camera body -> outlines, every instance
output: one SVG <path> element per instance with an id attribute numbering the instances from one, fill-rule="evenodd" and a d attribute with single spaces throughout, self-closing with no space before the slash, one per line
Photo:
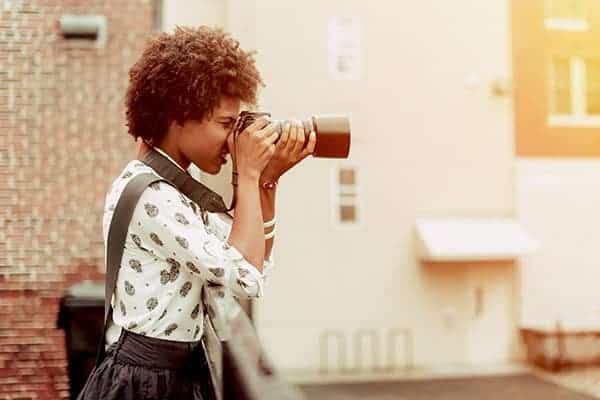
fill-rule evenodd
<path id="1" fill-rule="evenodd" d="M 342 115 L 317 115 L 301 121 L 303 128 L 306 141 L 312 130 L 316 133 L 316 145 L 312 156 L 320 158 L 348 158 L 350 149 L 351 138 L 349 117 Z M 238 135 L 257 119 L 266 116 L 270 117 L 272 114 L 265 112 L 257 112 L 243 111 L 239 115 L 233 130 L 234 134 Z M 285 120 L 272 120 L 272 123 L 276 124 L 278 133 L 282 133 L 283 126 L 287 123 L 293 121 Z"/>

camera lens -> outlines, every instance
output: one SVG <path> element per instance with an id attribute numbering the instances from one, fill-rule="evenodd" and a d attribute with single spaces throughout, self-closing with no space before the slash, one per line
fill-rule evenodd
<path id="1" fill-rule="evenodd" d="M 350 122 L 348 117 L 344 115 L 317 115 L 302 121 L 301 120 L 306 141 L 311 131 L 315 131 L 316 135 L 316 144 L 313 156 L 319 158 L 347 158 L 349 155 L 351 140 L 351 135 Z M 235 134 L 239 134 L 258 118 L 265 116 L 271 117 L 269 113 L 261 112 L 250 112 L 244 111 L 240 115 L 236 125 Z M 290 120 L 273 120 L 272 123 L 276 124 L 277 131 L 281 136 L 284 125 L 295 122 Z"/>

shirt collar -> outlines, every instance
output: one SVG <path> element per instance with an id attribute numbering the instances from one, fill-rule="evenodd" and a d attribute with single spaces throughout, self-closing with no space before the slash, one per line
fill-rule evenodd
<path id="1" fill-rule="evenodd" d="M 162 155 L 164 156 L 179 168 L 183 171 L 187 173 L 187 170 L 182 167 L 175 161 L 165 152 L 161 149 L 155 146 L 153 148 Z"/>

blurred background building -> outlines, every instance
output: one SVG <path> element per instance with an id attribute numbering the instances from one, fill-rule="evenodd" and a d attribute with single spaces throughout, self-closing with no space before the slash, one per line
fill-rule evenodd
<path id="1" fill-rule="evenodd" d="M 600 89 L 599 48 L 595 43 L 600 33 L 600 4 L 594 1 L 573 0 L 567 1 L 513 1 L 512 15 L 513 25 L 512 42 L 513 46 L 515 131 L 516 156 L 515 171 L 516 204 L 519 218 L 542 245 L 538 253 L 524 262 L 520 270 L 522 319 L 525 325 L 547 326 L 559 322 L 572 329 L 594 327 L 597 331 L 600 319 L 600 297 L 596 288 L 600 275 L 598 267 L 599 246 L 594 232 L 600 221 L 597 206 L 600 195 L 596 189 L 600 168 L 597 157 L 600 153 Z"/>
<path id="2" fill-rule="evenodd" d="M 600 65 L 592 42 L 600 26 L 600 5 L 584 0 L 390 1 L 307 1 L 243 0 L 29 1 L 3 0 L 0 9 L 0 239 L 0 398 L 67 398 L 68 386 L 63 333 L 55 328 L 59 301 L 67 287 L 82 280 L 103 280 L 103 248 L 100 224 L 105 192 L 111 180 L 137 152 L 124 127 L 123 99 L 129 70 L 150 33 L 183 25 L 208 25 L 225 27 L 247 49 L 256 49 L 258 64 L 267 85 L 260 94 L 260 109 L 270 111 L 275 118 L 301 118 L 320 113 L 349 113 L 353 123 L 351 158 L 341 161 L 311 159 L 282 178 L 278 195 L 277 269 L 269 279 L 265 296 L 253 306 L 256 327 L 274 363 L 292 379 L 317 380 L 330 376 L 401 375 L 407 371 L 466 370 L 506 371 L 526 359 L 519 328 L 551 329 L 555 327 L 597 329 L 600 323 L 598 252 L 595 230 L 600 191 L 593 188 L 600 175 L 599 151 Z M 64 37 L 58 20 L 65 14 L 105 16 L 105 37 Z M 210 185 L 229 196 L 229 178 L 227 170 L 220 177 L 204 177 Z"/>
<path id="3" fill-rule="evenodd" d="M 285 3 L 256 2 L 256 47 L 260 49 L 259 62 L 268 84 L 261 98 L 263 108 L 272 110 L 276 115 L 303 115 L 320 112 L 350 112 L 353 126 L 353 145 L 349 161 L 311 160 L 282 181 L 278 212 L 281 225 L 275 256 L 280 268 L 269 283 L 268 294 L 257 308 L 257 326 L 278 366 L 293 370 L 399 368 L 410 366 L 433 367 L 450 364 L 503 363 L 518 358 L 518 269 L 511 251 L 503 261 L 493 261 L 495 231 L 490 232 L 486 223 L 476 235 L 491 235 L 492 239 L 478 247 L 469 241 L 473 218 L 514 218 L 516 211 L 513 169 L 514 159 L 511 98 L 504 92 L 495 94 L 492 84 L 510 79 L 511 64 L 509 6 L 506 1 L 475 2 L 471 1 L 368 4 L 362 1 Z M 347 63 L 356 73 L 342 74 L 328 66 L 329 58 L 336 55 L 336 34 L 356 43 L 346 52 L 360 61 Z M 438 254 L 431 254 L 446 219 L 451 217 L 456 244 Z M 346 32 L 335 33 L 336 25 L 346 26 Z"/>

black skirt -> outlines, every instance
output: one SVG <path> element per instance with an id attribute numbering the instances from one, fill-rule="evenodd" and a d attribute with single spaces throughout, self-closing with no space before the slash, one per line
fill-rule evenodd
<path id="1" fill-rule="evenodd" d="M 196 343 L 170 341 L 143 336 L 123 329 L 119 340 L 108 348 L 106 358 L 92 371 L 77 400 L 132 400 L 151 399 L 206 400 L 211 399 L 209 371 L 200 345 Z"/>

